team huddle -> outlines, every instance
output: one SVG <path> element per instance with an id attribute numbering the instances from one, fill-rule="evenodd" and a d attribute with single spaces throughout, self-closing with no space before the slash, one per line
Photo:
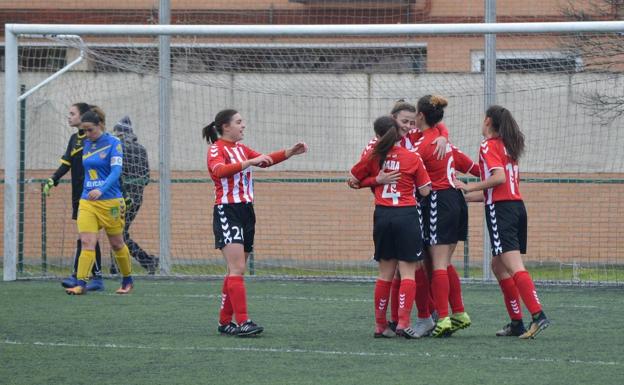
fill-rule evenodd
<path id="1" fill-rule="evenodd" d="M 499 106 L 492 106 L 487 110 L 482 133 L 485 138 L 481 144 L 478 166 L 448 141 L 448 131 L 442 122 L 447 101 L 443 97 L 428 95 L 419 99 L 416 106 L 399 101 L 389 115 L 378 118 L 374 124 L 375 137 L 364 150 L 358 163 L 353 166 L 348 184 L 353 188 L 371 187 L 375 196 L 375 206 L 373 236 L 375 247 L 374 259 L 379 262 L 379 272 L 374 291 L 375 338 L 389 338 L 399 335 L 407 338 L 446 337 L 471 325 L 471 320 L 464 307 L 459 277 L 450 260 L 458 241 L 466 241 L 468 218 L 467 201 L 484 201 L 493 257 L 492 268 L 502 290 L 511 321 L 497 332 L 497 336 L 517 336 L 522 339 L 533 338 L 549 325 L 538 298 L 532 279 L 524 267 L 521 257 L 526 251 L 527 215 L 519 190 L 518 160 L 524 149 L 524 137 L 509 111 Z M 455 171 L 481 176 L 481 182 L 465 184 L 456 178 Z M 532 315 L 531 325 L 525 329 L 520 306 L 520 298 Z M 418 319 L 413 325 L 410 318 L 414 301 L 418 312 Z M 391 321 L 386 320 L 388 305 L 391 309 Z"/>
<path id="2" fill-rule="evenodd" d="M 439 96 L 426 95 L 415 105 L 399 100 L 388 116 L 381 116 L 373 122 L 375 138 L 370 141 L 353 167 L 347 183 L 353 189 L 370 188 L 374 194 L 375 207 L 373 228 L 374 258 L 378 263 L 379 271 L 374 290 L 375 338 L 402 336 L 406 338 L 445 337 L 470 326 L 472 322 L 464 306 L 459 276 L 451 261 L 457 242 L 467 240 L 468 222 L 467 201 L 483 201 L 492 250 L 492 269 L 500 285 L 510 320 L 496 335 L 532 339 L 550 324 L 543 311 L 532 280 L 522 261 L 521 254 L 526 253 L 527 235 L 527 214 L 519 189 L 518 161 L 524 150 L 524 137 L 511 113 L 501 106 L 491 106 L 485 113 L 478 165 L 449 142 L 449 131 L 442 121 L 447 101 Z M 91 290 L 101 290 L 101 260 L 97 235 L 102 227 L 106 232 L 118 266 L 123 276 L 119 294 L 129 293 L 133 288 L 126 222 L 126 204 L 122 190 L 121 174 L 124 163 L 124 147 L 119 139 L 105 132 L 103 113 L 97 107 L 78 102 L 70 111 L 69 122 L 80 130 L 73 135 L 60 167 L 43 189 L 46 194 L 71 167 L 72 173 L 73 206 L 79 234 L 73 276 L 63 281 L 68 294 L 79 295 Z M 252 167 L 269 167 L 306 152 L 307 144 L 300 142 L 287 149 L 264 155 L 242 144 L 246 124 L 237 110 L 227 109 L 219 112 L 212 123 L 203 128 L 203 137 L 208 142 L 207 167 L 215 186 L 213 221 L 215 248 L 221 249 L 228 269 L 223 281 L 218 332 L 225 335 L 250 336 L 259 334 L 265 329 L 249 319 L 244 275 L 249 254 L 253 251 L 256 219 L 253 204 L 254 196 Z M 456 171 L 480 177 L 481 182 L 465 183 L 456 178 Z M 152 269 L 158 258 L 147 256 L 137 257 L 133 251 L 132 256 Z M 528 329 L 523 322 L 521 300 L 532 315 Z M 417 321 L 412 323 L 411 314 L 414 303 L 417 309 Z M 390 307 L 390 321 L 386 316 Z"/>

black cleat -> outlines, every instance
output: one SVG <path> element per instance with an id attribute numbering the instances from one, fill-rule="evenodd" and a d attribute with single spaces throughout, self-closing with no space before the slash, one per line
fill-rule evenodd
<path id="1" fill-rule="evenodd" d="M 496 332 L 496 336 L 513 336 L 517 337 L 525 333 L 526 329 L 524 325 L 522 320 L 512 320 L 512 321 L 503 327 L 503 328 Z"/>
<path id="2" fill-rule="evenodd" d="M 235 323 L 231 322 L 230 323 L 223 325 L 219 325 L 218 328 L 218 332 L 223 335 L 233 336 L 238 334 L 238 327 Z"/>
<path id="3" fill-rule="evenodd" d="M 399 324 L 395 321 L 389 321 L 388 323 L 388 327 L 394 332 L 396 333 L 397 324 Z"/>
<path id="4" fill-rule="evenodd" d="M 263 327 L 256 324 L 252 321 L 251 320 L 247 320 L 242 324 L 238 327 L 238 330 L 236 335 L 240 337 L 244 337 L 256 335 L 262 333 L 264 329 Z"/>
<path id="5" fill-rule="evenodd" d="M 547 328 L 550 324 L 550 322 L 543 311 L 536 316 L 534 316 L 532 321 L 529 327 L 526 332 L 519 336 L 520 339 L 532 339 L 536 337 L 541 331 Z"/>
<path id="6" fill-rule="evenodd" d="M 416 330 L 415 330 L 410 327 L 408 327 L 404 329 L 398 329 L 396 330 L 396 334 L 397 336 L 401 336 L 407 339 L 417 339 L 422 337 L 418 334 Z"/>
<path id="7" fill-rule="evenodd" d="M 386 327 L 384 330 L 380 331 L 376 331 L 374 334 L 374 338 L 392 338 L 396 336 L 396 334 L 390 327 Z"/>

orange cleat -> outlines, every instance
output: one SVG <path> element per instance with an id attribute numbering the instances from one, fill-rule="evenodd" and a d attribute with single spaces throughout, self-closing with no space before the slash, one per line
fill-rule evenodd
<path id="1" fill-rule="evenodd" d="M 83 286 L 77 285 L 77 286 L 70 288 L 65 289 L 66 294 L 71 295 L 82 295 L 86 294 L 87 291 L 86 290 Z"/>
<path id="2" fill-rule="evenodd" d="M 131 276 L 127 277 L 124 277 L 122 281 L 122 285 L 120 288 L 116 290 L 116 294 L 128 294 L 132 291 L 133 287 L 133 280 Z"/>

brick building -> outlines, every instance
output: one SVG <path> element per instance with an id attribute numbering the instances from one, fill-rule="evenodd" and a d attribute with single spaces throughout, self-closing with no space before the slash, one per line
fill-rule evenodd
<path id="1" fill-rule="evenodd" d="M 172 254 L 181 263 L 221 262 L 220 254 L 213 249 L 209 230 L 212 187 L 205 170 L 205 143 L 201 142 L 198 129 L 222 106 L 231 104 L 243 110 L 252 127 L 245 143 L 261 151 L 285 146 L 304 137 L 313 151 L 274 173 L 258 173 L 258 209 L 259 223 L 257 256 L 260 264 L 314 268 L 366 266 L 372 244 L 370 237 L 372 204 L 368 193 L 348 191 L 340 181 L 371 135 L 370 122 L 399 97 L 414 98 L 431 91 L 452 97 L 445 120 L 451 129 L 453 142 L 474 158 L 478 144 L 478 126 L 482 117 L 482 80 L 483 36 L 422 36 L 372 39 L 342 38 L 297 40 L 298 49 L 279 46 L 294 42 L 288 39 L 228 39 L 246 46 L 244 60 L 230 61 L 215 45 L 219 39 L 172 39 L 172 67 L 185 78 L 174 86 L 172 165 L 174 179 L 194 181 L 173 183 Z M 620 180 L 624 169 L 621 135 L 617 128 L 623 118 L 608 126 L 596 126 L 595 119 L 576 103 L 581 94 L 606 87 L 620 96 L 624 77 L 578 69 L 589 62 L 570 56 L 556 40 L 537 36 L 497 36 L 500 102 L 511 107 L 530 141 L 522 166 L 535 180 L 522 186 L 531 219 L 529 261 L 568 265 L 572 264 L 623 263 L 624 243 L 617 230 L 624 225 L 622 183 L 605 183 Z M 155 68 L 154 39 L 86 38 L 92 53 L 114 59 L 115 63 L 87 60 L 27 100 L 26 180 L 35 181 L 51 174 L 71 132 L 64 122 L 68 103 L 82 99 L 103 106 L 112 122 L 128 113 L 138 127 L 136 132 L 149 151 L 153 178 L 157 177 L 158 156 L 157 83 L 155 77 L 120 69 L 119 63 Z M 418 0 L 212 0 L 172 0 L 172 24 L 285 24 L 466 23 L 483 22 L 484 1 Z M 88 5 L 76 0 L 6 0 L 0 3 L 0 30 L 5 23 L 70 23 L 153 24 L 158 22 L 158 0 L 111 0 Z M 43 251 L 41 214 L 47 211 L 47 254 L 51 263 L 67 266 L 75 243 L 75 226 L 67 217 L 69 186 L 57 187 L 43 210 L 39 182 L 26 183 L 24 255 L 29 264 L 37 264 Z M 33 45 L 24 44 L 21 81 L 29 87 L 78 56 L 78 49 L 37 40 Z M 497 1 L 498 22 L 568 21 L 563 0 Z M 137 240 L 149 250 L 158 250 L 158 184 L 146 188 L 145 203 L 133 229 Z M 482 207 L 471 206 L 470 256 L 472 264 L 478 264 L 482 253 Z M 573 2 L 595 20 L 611 20 L 621 17 L 622 5 L 599 11 L 589 6 L 590 0 Z M 394 59 L 389 63 L 378 59 L 386 54 Z M 279 67 L 285 59 L 291 67 L 286 71 Z M 310 62 L 316 67 L 308 73 Z"/>
<path id="2" fill-rule="evenodd" d="M 467 23 L 484 22 L 484 0 L 455 1 L 449 0 L 252 0 L 211 1 L 194 0 L 172 0 L 172 24 L 365 24 L 426 23 Z M 35 0 L 28 2 L 9 0 L 0 3 L 0 29 L 7 23 L 59 23 L 152 24 L 158 22 L 158 0 L 113 0 L 92 4 L 86 10 L 83 2 L 72 0 Z M 477 72 L 482 70 L 483 37 L 456 37 L 423 36 L 408 39 L 420 57 L 412 66 L 415 72 Z M 576 63 L 558 52 L 559 48 L 552 43 L 535 36 L 516 37 L 500 36 L 497 42 L 503 66 L 518 68 L 541 62 L 553 62 L 558 66 L 569 66 L 572 70 Z M 569 15 L 569 2 L 561 0 L 529 0 L 525 1 L 499 0 L 497 4 L 497 22 L 525 22 L 562 21 L 575 19 Z M 618 2 L 604 1 L 603 7 L 596 9 L 589 5 L 596 2 L 584 0 L 574 2 L 578 13 L 585 19 L 600 20 L 612 20 L 621 18 L 624 6 Z M 323 39 L 323 42 L 357 42 L 358 39 L 337 39 Z M 443 56 L 446 60 L 435 60 Z M 380 44 L 389 42 L 380 40 Z"/>

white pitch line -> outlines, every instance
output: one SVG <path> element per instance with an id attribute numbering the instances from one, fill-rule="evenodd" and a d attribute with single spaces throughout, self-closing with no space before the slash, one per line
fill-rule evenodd
<path id="1" fill-rule="evenodd" d="M 31 342 L 27 342 L 11 340 L 5 340 L 0 343 L 6 345 L 34 346 L 39 347 L 82 348 L 89 348 L 102 349 L 106 348 L 115 349 L 142 350 L 177 351 L 227 351 L 261 353 L 292 354 L 316 354 L 320 355 L 390 357 L 412 357 L 417 356 L 442 359 L 448 359 L 467 360 L 465 356 L 449 354 L 436 354 L 415 351 L 408 353 L 349 351 L 313 350 L 294 348 L 269 348 L 247 347 L 196 347 L 192 346 L 186 347 L 160 346 L 117 344 L 72 343 L 60 342 L 43 342 L 39 341 Z M 485 358 L 491 360 L 526 362 L 552 363 L 561 364 L 574 364 L 604 366 L 621 366 L 622 362 L 612 361 L 587 361 L 575 359 L 568 360 L 548 358 L 535 358 L 495 356 L 496 357 L 472 357 L 480 360 Z"/>

